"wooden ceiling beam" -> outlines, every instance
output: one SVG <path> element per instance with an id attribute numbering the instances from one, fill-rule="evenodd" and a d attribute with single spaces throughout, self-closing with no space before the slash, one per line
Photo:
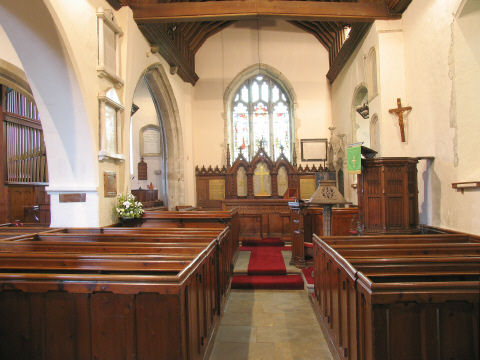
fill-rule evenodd
<path id="1" fill-rule="evenodd" d="M 344 43 L 337 55 L 335 56 L 328 72 L 327 77 L 332 84 L 336 78 L 339 74 L 358 45 L 368 31 L 372 23 L 356 23 L 352 25 L 349 37 Z"/>
<path id="2" fill-rule="evenodd" d="M 383 0 L 378 0 L 366 2 L 338 2 L 267 0 L 228 0 L 224 1 L 178 2 L 145 4 L 133 7 L 133 14 L 137 23 L 162 22 L 169 22 L 235 20 L 262 17 L 273 17 L 288 20 L 361 22 L 370 22 L 375 20 L 398 19 L 400 15 L 390 13 Z"/>
<path id="3" fill-rule="evenodd" d="M 175 43 L 159 26 L 155 26 L 155 24 L 139 24 L 140 29 L 149 42 L 153 45 L 158 47 L 158 51 L 171 67 L 171 70 L 176 68 L 180 77 L 185 81 L 194 85 L 198 79 L 198 75 L 195 73 L 194 54 L 189 54 L 192 55 L 188 58 L 183 55 L 181 49 L 177 48 Z"/>

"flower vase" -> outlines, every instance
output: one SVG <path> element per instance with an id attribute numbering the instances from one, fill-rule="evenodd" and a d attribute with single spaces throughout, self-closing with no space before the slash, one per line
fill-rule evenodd
<path id="1" fill-rule="evenodd" d="M 143 218 L 126 218 L 120 217 L 120 223 L 122 227 L 139 227 L 143 224 L 144 220 Z"/>

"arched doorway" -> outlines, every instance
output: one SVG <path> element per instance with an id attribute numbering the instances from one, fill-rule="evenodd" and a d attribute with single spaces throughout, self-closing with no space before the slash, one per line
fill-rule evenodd
<path id="1" fill-rule="evenodd" d="M 170 209 L 174 209 L 176 205 L 184 205 L 185 199 L 184 179 L 183 138 L 177 103 L 166 73 L 161 64 L 156 64 L 147 68 L 139 80 L 134 95 L 133 102 L 139 109 L 132 115 L 130 131 L 131 136 L 130 167 L 130 172 L 133 176 L 131 183 L 132 190 L 140 188 L 144 189 L 150 184 L 158 193 L 158 198 Z M 141 160 L 142 154 L 147 167 L 147 180 L 138 179 L 138 164 Z"/>
<path id="2" fill-rule="evenodd" d="M 167 160 L 165 134 L 161 113 L 161 109 L 158 108 L 151 94 L 147 82 L 143 76 L 138 83 L 134 93 L 130 131 L 130 163 L 131 185 L 132 192 L 136 195 L 137 199 L 144 203 L 145 208 L 152 206 L 168 206 Z"/>

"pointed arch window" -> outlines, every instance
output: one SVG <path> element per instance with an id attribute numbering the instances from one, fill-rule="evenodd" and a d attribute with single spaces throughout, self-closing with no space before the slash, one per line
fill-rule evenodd
<path id="1" fill-rule="evenodd" d="M 281 85 L 266 75 L 255 75 L 240 86 L 234 96 L 231 110 L 232 148 L 233 159 L 237 158 L 241 148 L 244 155 L 250 160 L 258 149 L 261 141 L 263 140 L 264 148 L 268 155 L 274 159 L 279 157 L 283 147 L 283 152 L 289 161 L 291 159 L 292 145 L 292 130 L 293 126 L 291 101 Z"/>

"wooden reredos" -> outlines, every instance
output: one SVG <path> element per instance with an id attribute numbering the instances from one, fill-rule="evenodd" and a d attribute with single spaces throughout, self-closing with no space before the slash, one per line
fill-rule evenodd
<path id="1" fill-rule="evenodd" d="M 230 153 L 227 149 L 226 159 L 227 165 L 222 167 L 202 166 L 197 166 L 196 171 L 197 205 L 204 208 L 220 208 L 222 199 L 239 199 L 243 198 L 247 199 L 268 198 L 275 199 L 282 198 L 287 189 L 295 189 L 301 198 L 309 197 L 315 189 L 315 184 L 316 174 L 320 172 L 328 172 L 329 170 L 321 165 L 305 166 L 297 166 L 296 156 L 294 151 L 293 161 L 291 163 L 283 153 L 275 161 L 270 158 L 264 149 L 260 147 L 253 158 L 249 162 L 241 152 L 231 165 L 230 160 Z M 254 186 L 255 170 L 259 164 L 263 164 L 269 174 L 271 194 L 268 196 L 257 196 L 254 191 Z M 237 181 L 239 171 L 245 172 L 246 176 L 246 194 L 243 195 L 238 193 L 239 185 Z M 287 184 L 283 184 L 282 193 L 279 193 L 279 172 L 283 172 L 281 181 L 285 181 L 285 171 Z"/>

